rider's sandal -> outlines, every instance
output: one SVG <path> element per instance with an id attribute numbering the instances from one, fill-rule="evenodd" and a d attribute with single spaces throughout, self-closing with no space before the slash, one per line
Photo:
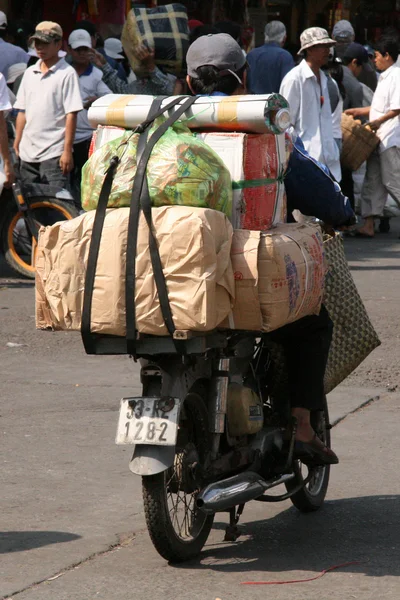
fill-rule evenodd
<path id="1" fill-rule="evenodd" d="M 296 458 L 300 459 L 303 463 L 315 466 L 320 466 L 338 464 L 339 462 L 337 455 L 320 440 L 315 433 L 311 441 L 309 442 L 296 441 L 295 448 L 295 454 Z"/>

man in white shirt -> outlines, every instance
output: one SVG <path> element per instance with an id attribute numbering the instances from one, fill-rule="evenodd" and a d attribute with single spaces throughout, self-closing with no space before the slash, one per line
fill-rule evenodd
<path id="1" fill-rule="evenodd" d="M 326 76 L 320 68 L 328 62 L 329 56 L 329 49 L 336 43 L 329 36 L 326 30 L 318 27 L 314 27 L 306 30 L 300 35 L 301 47 L 299 54 L 304 54 L 304 58 L 300 64 L 289 72 L 282 81 L 280 92 L 289 102 L 292 122 L 307 151 L 312 157 L 326 165 L 338 182 L 341 178 L 340 159 L 339 150 L 333 136 L 332 114 Z"/>
<path id="2" fill-rule="evenodd" d="M 396 63 L 399 54 L 397 42 L 391 38 L 383 38 L 375 45 L 375 62 L 377 70 L 381 72 L 376 90 L 370 107 L 349 109 L 346 113 L 354 117 L 366 117 L 370 120 L 369 127 L 375 131 L 380 140 L 378 148 L 370 157 L 367 162 L 367 170 L 361 196 L 361 213 L 365 221 L 363 225 L 357 232 L 357 236 L 370 238 L 374 236 L 374 218 L 382 216 L 388 193 L 393 198 L 400 208 L 400 69 Z"/>
<path id="3" fill-rule="evenodd" d="M 5 179 L 3 179 L 4 185 L 9 188 L 15 180 L 13 168 L 11 162 L 8 143 L 8 139 L 7 126 L 4 113 L 12 109 L 9 97 L 8 90 L 4 76 L 0 72 L 0 153 L 3 163 L 3 170 Z"/>
<path id="4" fill-rule="evenodd" d="M 64 188 L 68 180 L 68 174 L 73 170 L 73 147 L 78 113 L 83 108 L 77 75 L 74 69 L 57 55 L 61 48 L 63 32 L 58 24 L 51 22 L 42 22 L 37 25 L 35 33 L 32 37 L 40 60 L 34 65 L 28 68 L 23 77 L 14 107 L 19 110 L 16 123 L 16 136 L 14 147 L 21 160 L 21 175 L 23 183 L 45 183 Z"/>
<path id="5" fill-rule="evenodd" d="M 79 85 L 84 109 L 78 113 L 77 125 L 73 149 L 74 165 L 71 181 L 73 194 L 77 207 L 81 209 L 80 196 L 81 170 L 87 160 L 93 129 L 88 120 L 88 109 L 95 100 L 102 96 L 112 93 L 106 84 L 102 81 L 103 76 L 102 71 L 91 64 L 90 57 L 90 51 L 92 47 L 92 42 L 90 34 L 86 30 L 80 29 L 76 29 L 70 35 L 68 41 L 68 48 L 72 61 L 71 63 L 77 74 L 79 81 Z"/>

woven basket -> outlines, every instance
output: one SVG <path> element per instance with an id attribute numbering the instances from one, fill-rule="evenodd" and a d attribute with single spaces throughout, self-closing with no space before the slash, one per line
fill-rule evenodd
<path id="1" fill-rule="evenodd" d="M 342 128 L 343 142 L 341 156 L 341 163 L 344 168 L 354 171 L 358 169 L 369 157 L 378 145 L 380 141 L 376 134 L 362 125 L 352 117 L 342 113 L 341 128 Z"/>
<path id="2" fill-rule="evenodd" d="M 324 247 L 328 266 L 328 270 L 325 286 L 324 303 L 334 324 L 333 336 L 325 376 L 325 392 L 329 393 L 357 368 L 374 349 L 380 345 L 380 341 L 369 318 L 350 271 L 345 254 L 342 239 L 338 233 L 335 237 L 327 237 L 324 243 Z M 271 395 L 280 400 L 288 401 L 288 378 L 282 346 L 274 345 L 271 351 L 273 381 L 271 387 Z"/>

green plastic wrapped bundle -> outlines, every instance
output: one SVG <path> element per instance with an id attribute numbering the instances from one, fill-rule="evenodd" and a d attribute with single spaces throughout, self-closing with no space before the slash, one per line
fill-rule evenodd
<path id="1" fill-rule="evenodd" d="M 176 124 L 170 127 L 154 147 L 147 168 L 147 176 L 149 192 L 153 206 L 180 205 L 217 209 L 230 217 L 232 210 L 232 187 L 230 173 L 218 155 L 202 141 L 194 136 L 184 124 Z M 106 171 L 113 156 L 118 156 L 120 160 L 113 183 L 108 203 L 109 208 L 126 207 L 130 205 L 133 183 L 137 166 L 137 147 L 139 135 L 127 130 L 120 138 L 110 141 L 95 152 L 83 167 L 82 175 L 81 194 L 82 205 L 85 211 L 96 209 Z M 150 130 L 148 138 L 163 121 L 158 120 Z"/>

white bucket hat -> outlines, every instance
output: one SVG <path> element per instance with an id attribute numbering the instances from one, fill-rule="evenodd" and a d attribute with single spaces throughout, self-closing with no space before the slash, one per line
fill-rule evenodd
<path id="1" fill-rule="evenodd" d="M 336 41 L 330 38 L 328 33 L 325 29 L 317 27 L 313 27 L 305 30 L 300 36 L 301 47 L 298 53 L 299 55 L 306 49 L 316 45 L 327 45 L 332 46 L 336 44 Z"/>

